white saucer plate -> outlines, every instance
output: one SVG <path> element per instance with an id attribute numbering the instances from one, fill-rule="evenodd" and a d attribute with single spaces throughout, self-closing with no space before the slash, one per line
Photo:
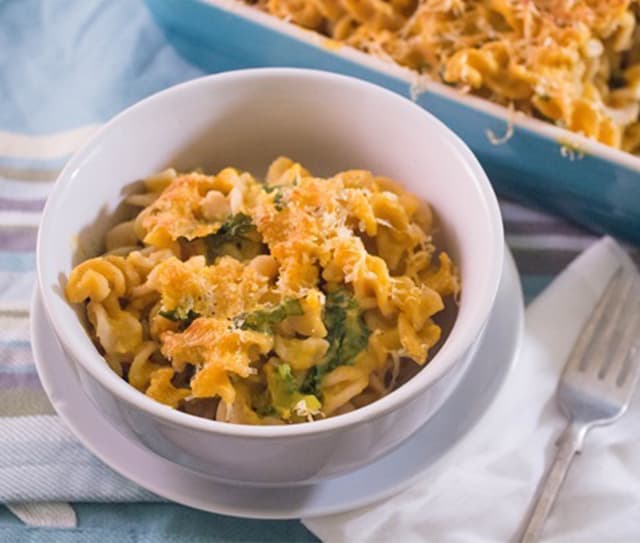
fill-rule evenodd
<path id="1" fill-rule="evenodd" d="M 48 321 L 37 288 L 32 301 L 32 337 L 34 358 L 42 384 L 57 412 L 81 443 L 112 469 L 143 487 L 164 498 L 205 511 L 241 517 L 268 519 L 305 518 L 338 513 L 369 505 L 398 493 L 429 470 L 441 469 L 447 453 L 478 422 L 493 400 L 514 363 L 523 332 L 524 308 L 518 274 L 511 254 L 507 254 L 496 302 L 482 341 L 468 370 L 451 396 L 434 416 L 410 438 L 392 452 L 365 467 L 330 480 L 305 486 L 283 488 L 234 486 L 209 479 L 201 474 L 166 460 L 148 449 L 134 436 L 111 425 L 102 415 L 82 390 L 73 364 L 63 352 Z"/>

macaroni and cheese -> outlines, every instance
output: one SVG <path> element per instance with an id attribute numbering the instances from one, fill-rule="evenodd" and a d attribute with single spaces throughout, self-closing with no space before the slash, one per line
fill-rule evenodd
<path id="1" fill-rule="evenodd" d="M 144 180 L 145 192 L 129 196 L 126 201 L 137 210 L 135 217 L 112 228 L 105 236 L 106 253 L 78 264 L 69 275 L 65 293 L 71 303 L 84 304 L 94 342 L 114 371 L 147 396 L 174 408 L 211 419 L 246 424 L 282 424 L 309 421 L 350 411 L 382 397 L 428 362 L 430 351 L 441 338 L 441 327 L 433 319 L 461 291 L 456 267 L 447 254 L 433 246 L 433 218 L 429 206 L 391 180 L 360 170 L 343 171 L 327 179 L 314 177 L 299 164 L 281 156 L 271 164 L 265 182 L 259 182 L 248 173 L 227 167 L 215 175 L 168 170 Z"/>

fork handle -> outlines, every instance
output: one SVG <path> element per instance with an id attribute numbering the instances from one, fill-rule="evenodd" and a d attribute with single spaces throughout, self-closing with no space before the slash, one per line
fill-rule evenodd
<path id="1" fill-rule="evenodd" d="M 588 428 L 586 425 L 572 421 L 567 426 L 558 441 L 555 458 L 543 482 L 539 488 L 535 503 L 529 514 L 521 539 L 521 543 L 534 543 L 540 540 L 546 520 L 552 508 L 560 488 L 565 478 L 572 460 L 580 450 Z"/>

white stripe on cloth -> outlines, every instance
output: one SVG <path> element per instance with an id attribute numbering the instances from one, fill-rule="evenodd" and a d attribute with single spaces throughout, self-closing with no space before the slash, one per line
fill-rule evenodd
<path id="1" fill-rule="evenodd" d="M 12 179 L 0 176 L 0 197 L 25 200 L 40 200 L 48 197 L 54 185 L 54 181 L 38 182 L 31 182 Z"/>
<path id="2" fill-rule="evenodd" d="M 158 497 L 127 480 L 110 469 L 85 449 L 67 429 L 59 418 L 53 415 L 0 418 L 0 433 L 3 442 L 0 451 L 0 479 L 3 483 L 0 489 L 0 503 L 27 503 L 81 501 L 108 502 L 159 501 Z"/>
<path id="3" fill-rule="evenodd" d="M 25 183 L 25 182 L 37 184 L 55 181 L 59 174 L 61 168 L 51 167 L 44 167 L 41 163 L 38 168 L 34 163 L 32 167 L 25 165 L 17 166 L 7 166 L 0 161 L 0 179 L 10 180 Z M 60 157 L 54 160 L 63 162 L 66 157 Z"/>
<path id="4" fill-rule="evenodd" d="M 29 316 L 21 314 L 6 314 L 4 315 L 0 314 L 0 329 L 2 333 L 0 337 L 0 342 L 26 342 L 30 341 L 30 333 Z"/>
<path id="5" fill-rule="evenodd" d="M 0 131 L 0 156 L 7 156 L 12 158 L 45 160 L 63 157 L 72 153 L 92 135 L 96 132 L 100 125 L 92 124 L 75 129 L 48 135 L 32 135 L 21 133 Z"/>
<path id="6" fill-rule="evenodd" d="M 11 198 L 15 200 L 43 200 L 48 197 L 54 184 L 54 181 L 44 181 L 37 183 L 31 183 L 14 179 L 8 179 L 5 177 L 0 177 L 0 198 Z"/>
<path id="7" fill-rule="evenodd" d="M 0 211 L 0 227 L 26 227 L 37 228 L 39 225 L 41 217 L 41 212 L 13 211 Z"/>
<path id="8" fill-rule="evenodd" d="M 501 200 L 499 202 L 502 215 L 504 220 L 510 222 L 557 222 L 558 218 L 540 211 L 534 210 L 512 202 Z"/>
<path id="9" fill-rule="evenodd" d="M 70 504 L 61 502 L 45 502 L 43 503 L 9 503 L 5 504 L 9 510 L 13 512 L 19 519 L 29 526 L 55 528 L 75 528 L 77 525 L 77 516 Z"/>
<path id="10" fill-rule="evenodd" d="M 6 303 L 0 299 L 0 314 L 10 316 L 28 316 L 30 309 L 30 301 L 25 301 L 21 302 L 13 301 Z"/>
<path id="11" fill-rule="evenodd" d="M 12 313 L 17 311 L 21 312 L 29 309 L 30 301 L 34 286 L 36 282 L 36 273 L 33 271 L 22 272 L 18 271 L 0 271 L 0 313 L 5 312 Z M 6 328 L 0 328 L 5 334 Z"/>
<path id="12" fill-rule="evenodd" d="M 548 235 L 511 235 L 507 234 L 506 239 L 507 243 L 512 250 L 536 250 L 541 252 L 551 250 L 574 251 L 583 251 L 593 244 L 598 239 L 594 236 L 574 236 L 550 234 Z"/>

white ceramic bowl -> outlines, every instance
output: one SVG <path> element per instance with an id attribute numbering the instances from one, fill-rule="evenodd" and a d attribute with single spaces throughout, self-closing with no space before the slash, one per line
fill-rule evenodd
<path id="1" fill-rule="evenodd" d="M 134 432 L 156 453 L 218 479 L 249 484 L 279 485 L 306 483 L 362 466 L 398 445 L 431 417 L 446 399 L 461 376 L 480 337 L 492 307 L 502 269 L 503 235 L 498 204 L 485 174 L 468 148 L 439 121 L 406 99 L 366 82 L 329 73 L 291 69 L 260 69 L 224 73 L 194 80 L 161 92 L 129 108 L 104 126 L 69 162 L 61 174 L 45 208 L 38 240 L 38 278 L 47 314 L 65 351 L 73 359 L 86 392 L 109 420 L 127 420 L 123 434 Z M 433 360 L 410 381 L 386 397 L 362 409 L 333 418 L 300 425 L 264 427 L 234 425 L 198 418 L 170 409 L 141 394 L 112 372 L 95 348 L 85 328 L 83 311 L 66 303 L 61 289 L 75 262 L 100 252 L 104 233 L 114 221 L 113 213 L 122 199 L 122 189 L 137 180 L 171 165 L 181 169 L 200 167 L 212 172 L 230 164 L 262 176 L 271 159 L 287 154 L 320 176 L 351 168 L 365 168 L 401 181 L 408 189 L 432 203 L 446 238 L 447 248 L 461 269 L 463 289 L 457 318 L 449 336 Z"/>

